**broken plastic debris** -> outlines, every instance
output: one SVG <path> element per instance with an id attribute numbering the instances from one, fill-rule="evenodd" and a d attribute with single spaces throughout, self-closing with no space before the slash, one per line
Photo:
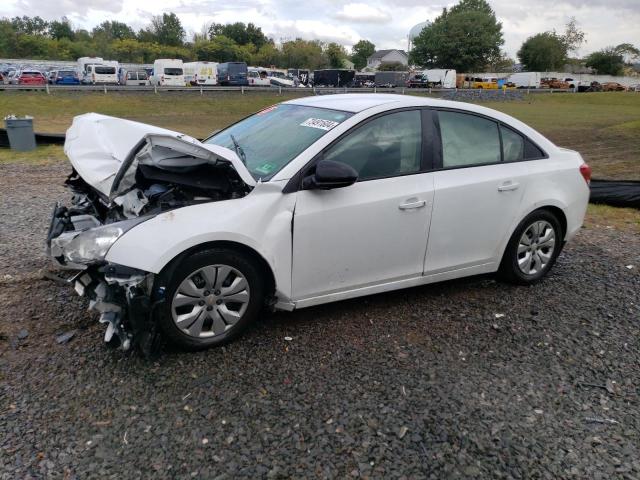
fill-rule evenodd
<path id="1" fill-rule="evenodd" d="M 505 314 L 501 313 L 497 313 L 493 316 L 497 319 L 505 317 Z"/>
<path id="2" fill-rule="evenodd" d="M 629 269 L 633 269 L 634 267 L 634 266 L 630 264 L 631 265 L 626 265 L 626 268 Z"/>
<path id="3" fill-rule="evenodd" d="M 285 339 L 283 340 L 287 341 L 291 341 L 294 339 L 291 337 L 287 336 L 283 338 Z"/>
<path id="4" fill-rule="evenodd" d="M 56 342 L 59 344 L 64 344 L 66 343 L 74 337 L 77 331 L 76 330 L 72 330 L 61 334 L 56 337 Z"/>

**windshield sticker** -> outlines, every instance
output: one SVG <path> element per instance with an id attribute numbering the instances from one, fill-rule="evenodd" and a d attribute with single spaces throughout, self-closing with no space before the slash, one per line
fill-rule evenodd
<path id="1" fill-rule="evenodd" d="M 273 171 L 276 167 L 277 166 L 273 164 L 268 162 L 261 165 L 255 169 L 256 172 L 262 174 L 267 175 Z"/>
<path id="2" fill-rule="evenodd" d="M 320 129 L 327 131 L 330 130 L 339 124 L 339 122 L 328 120 L 312 118 L 309 118 L 299 125 L 302 126 Z"/>

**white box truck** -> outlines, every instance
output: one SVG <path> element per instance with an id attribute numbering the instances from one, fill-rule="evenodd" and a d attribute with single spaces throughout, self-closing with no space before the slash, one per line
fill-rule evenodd
<path id="1" fill-rule="evenodd" d="M 428 85 L 433 87 L 440 88 L 456 88 L 456 70 L 450 69 L 430 69 L 422 72 L 423 78 L 427 81 Z"/>
<path id="2" fill-rule="evenodd" d="M 512 74 L 508 77 L 507 81 L 514 84 L 518 88 L 540 88 L 541 80 L 541 72 L 520 72 Z"/>
<path id="3" fill-rule="evenodd" d="M 218 63 L 205 61 L 201 61 L 199 62 L 190 62 L 184 63 L 184 78 L 187 85 L 197 86 L 199 85 L 208 86 L 217 85 L 217 67 Z"/>
<path id="4" fill-rule="evenodd" d="M 153 74 L 150 79 L 150 83 L 153 85 L 162 86 L 185 86 L 184 69 L 183 61 L 180 59 L 158 59 L 154 61 Z"/>

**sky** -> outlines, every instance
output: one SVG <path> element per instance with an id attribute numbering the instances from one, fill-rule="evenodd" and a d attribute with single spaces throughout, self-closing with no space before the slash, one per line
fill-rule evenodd
<path id="1" fill-rule="evenodd" d="M 277 41 L 299 38 L 335 41 L 349 47 L 361 39 L 371 40 L 379 49 L 388 48 L 406 49 L 408 31 L 417 23 L 434 19 L 444 7 L 454 5 L 457 1 L 437 0 L 352 0 L 326 0 L 322 2 L 298 0 L 35 0 L 1 0 L 0 5 L 0 16 L 38 15 L 48 20 L 58 19 L 65 14 L 75 27 L 90 29 L 105 20 L 119 20 L 127 23 L 137 30 L 149 23 L 152 16 L 165 12 L 175 12 L 181 20 L 189 37 L 212 23 L 252 22 Z M 575 17 L 580 28 L 587 33 L 587 43 L 577 52 L 580 56 L 613 44 L 631 43 L 640 48 L 640 0 L 538 0 L 527 2 L 515 0 L 488 0 L 503 26 L 505 43 L 503 48 L 513 59 L 525 38 L 540 32 L 554 29 L 560 33 L 571 16 Z"/>

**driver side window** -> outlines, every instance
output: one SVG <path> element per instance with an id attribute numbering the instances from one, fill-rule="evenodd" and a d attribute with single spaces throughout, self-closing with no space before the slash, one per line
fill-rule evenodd
<path id="1" fill-rule="evenodd" d="M 421 113 L 418 109 L 387 114 L 370 121 L 360 127 L 340 140 L 325 152 L 324 159 L 348 164 L 358 172 L 358 181 L 404 175 L 420 171 L 422 142 Z"/>

